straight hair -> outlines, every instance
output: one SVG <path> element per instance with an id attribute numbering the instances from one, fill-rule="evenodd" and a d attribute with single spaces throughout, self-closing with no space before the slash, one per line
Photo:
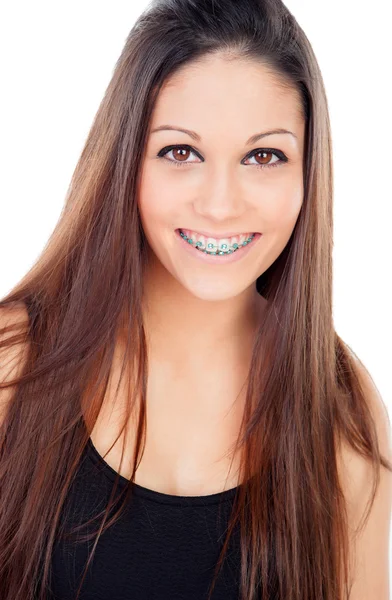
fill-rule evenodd
<path id="1" fill-rule="evenodd" d="M 241 600 L 322 600 L 347 600 L 351 573 L 346 505 L 338 470 L 338 453 L 344 443 L 372 461 L 373 494 L 362 526 L 368 518 L 379 481 L 381 465 L 392 472 L 392 465 L 380 454 L 375 425 L 355 369 L 355 354 L 335 331 L 332 314 L 333 174 L 330 122 L 323 80 L 312 47 L 300 26 L 281 0 L 161 0 L 151 2 L 132 27 L 94 120 L 67 190 L 65 205 L 48 243 L 28 273 L 0 302 L 4 311 L 24 310 L 25 318 L 0 329 L 0 363 L 13 346 L 25 348 L 18 376 L 2 382 L 0 390 L 13 389 L 0 428 L 0 596 L 2 600 L 44 600 L 51 573 L 51 556 L 56 539 L 95 540 L 84 571 L 83 582 L 101 534 L 118 519 L 132 493 L 135 473 L 145 447 L 148 354 L 142 316 L 142 281 L 148 247 L 142 228 L 137 204 L 139 179 L 152 112 L 159 92 L 169 76 L 212 55 L 264 65 L 283 90 L 296 89 L 306 127 L 303 168 L 304 200 L 290 240 L 275 262 L 256 280 L 256 289 L 269 302 L 257 329 L 247 380 L 244 416 L 234 450 L 241 450 L 240 485 L 237 489 L 226 537 L 209 590 L 211 595 L 235 525 L 241 531 Z M 98 528 L 85 538 L 75 530 L 67 532 L 60 514 L 107 391 L 116 344 L 121 340 L 124 350 L 121 378 L 127 376 L 128 404 L 122 431 L 126 428 L 140 399 L 134 467 L 120 506 L 109 519 L 119 479 L 118 475 L 107 507 L 91 521 L 99 520 Z"/>

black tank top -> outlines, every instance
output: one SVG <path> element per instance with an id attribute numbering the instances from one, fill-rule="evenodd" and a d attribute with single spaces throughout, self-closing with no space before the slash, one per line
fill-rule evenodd
<path id="1" fill-rule="evenodd" d="M 232 505 L 237 488 L 206 496 L 176 496 L 155 491 L 134 483 L 132 494 L 125 510 L 117 522 L 101 534 L 81 589 L 80 600 L 205 600 L 223 544 Z M 106 508 L 117 472 L 99 455 L 90 438 L 75 478 L 71 486 L 62 515 L 67 531 L 76 525 L 86 521 Z M 96 539 L 83 543 L 66 540 L 56 541 L 52 559 L 51 590 L 53 600 L 74 600 L 89 554 Z M 213 600 L 239 600 L 240 551 L 239 530 L 237 526 L 231 539 L 227 555 L 220 573 L 212 596 Z M 91 527 L 88 532 L 97 531 L 102 520 L 102 515 Z M 118 491 L 128 484 L 128 480 L 120 476 Z M 121 501 L 109 515 L 113 515 L 122 503 L 122 496 Z"/>

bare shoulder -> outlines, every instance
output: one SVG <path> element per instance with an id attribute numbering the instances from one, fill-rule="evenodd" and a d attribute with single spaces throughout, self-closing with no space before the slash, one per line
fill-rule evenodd
<path id="1" fill-rule="evenodd" d="M 25 305 L 20 304 L 12 306 L 0 307 L 0 423 L 1 423 L 4 413 L 12 396 L 14 391 L 14 387 L 7 387 L 3 388 L 2 385 L 10 382 L 14 379 L 18 377 L 23 368 L 28 348 L 27 344 L 21 342 L 9 343 L 11 338 L 22 330 L 16 329 L 3 331 L 10 326 L 16 325 L 27 326 L 29 319 Z"/>
<path id="2" fill-rule="evenodd" d="M 377 438 L 381 455 L 392 462 L 392 448 L 391 423 L 387 408 L 374 381 L 366 367 L 358 358 L 354 356 L 354 362 L 358 378 L 360 383 L 376 428 Z M 369 461 L 363 458 L 356 452 L 345 445 L 342 452 L 342 456 L 343 462 L 346 468 L 350 467 L 347 473 L 349 481 L 353 485 L 352 490 L 354 497 L 369 485 L 369 479 L 370 465 Z M 387 472 L 382 467 L 382 473 Z"/>
<path id="3" fill-rule="evenodd" d="M 373 474 L 371 462 L 349 447 L 345 446 L 340 457 L 341 479 L 343 491 L 347 504 L 347 513 L 351 543 L 350 552 L 354 564 L 353 583 L 350 600 L 388 600 L 390 593 L 389 570 L 389 545 L 392 504 L 392 473 L 384 467 L 380 467 L 380 478 L 374 501 L 367 520 L 363 521 L 372 497 L 373 487 Z M 380 454 L 392 464 L 391 423 L 386 406 L 368 370 L 358 358 L 354 357 L 356 372 L 374 422 Z M 359 527 L 359 534 L 354 534 Z"/>

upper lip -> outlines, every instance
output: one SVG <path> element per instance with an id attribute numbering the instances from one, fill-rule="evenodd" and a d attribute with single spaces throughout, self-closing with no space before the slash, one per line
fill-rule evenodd
<path id="1" fill-rule="evenodd" d="M 207 232 L 202 230 L 185 227 L 179 229 L 184 230 L 182 229 L 192 231 L 196 233 L 198 233 L 206 237 L 217 238 L 227 238 L 241 235 L 249 233 L 255 233 L 250 230 L 242 232 L 231 232 L 217 233 Z"/>

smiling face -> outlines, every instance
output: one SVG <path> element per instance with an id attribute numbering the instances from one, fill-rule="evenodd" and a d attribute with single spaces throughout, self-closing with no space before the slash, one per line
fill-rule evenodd
<path id="1" fill-rule="evenodd" d="M 195 297 L 205 300 L 224 300 L 238 295 L 255 286 L 255 281 L 279 256 L 290 238 L 303 202 L 303 156 L 305 125 L 301 112 L 298 92 L 289 88 L 282 88 L 263 64 L 241 60 L 230 61 L 220 56 L 210 56 L 195 64 L 189 64 L 166 81 L 158 96 L 151 120 L 145 156 L 143 161 L 138 200 L 143 229 L 149 245 L 150 268 L 180 286 Z M 187 243 L 178 231 L 213 234 L 212 244 L 242 243 L 245 238 L 231 238 L 231 234 L 257 234 L 248 245 L 228 255 L 211 256 Z M 251 140 L 255 135 L 282 128 L 292 133 L 277 133 Z M 200 238 L 202 248 L 208 252 L 208 235 Z"/>

